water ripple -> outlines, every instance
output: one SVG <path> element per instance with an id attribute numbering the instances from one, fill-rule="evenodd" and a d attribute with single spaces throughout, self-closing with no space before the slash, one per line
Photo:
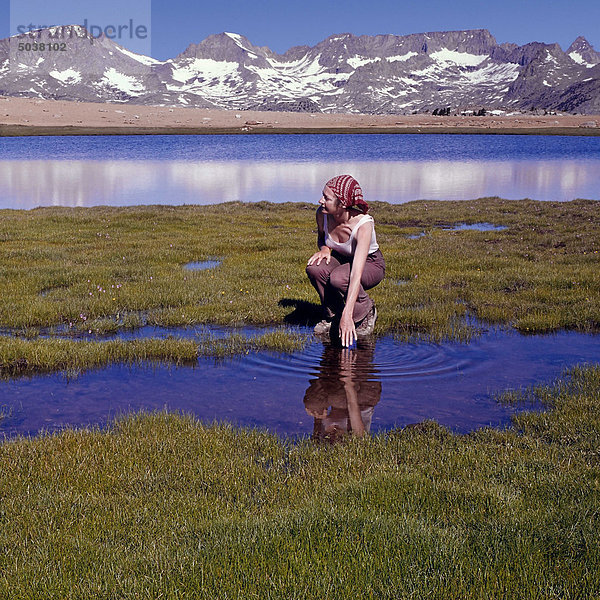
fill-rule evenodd
<path id="1" fill-rule="evenodd" d="M 362 342 L 355 350 L 346 351 L 318 343 L 307 346 L 303 351 L 288 355 L 280 355 L 269 353 L 259 353 L 246 358 L 248 368 L 266 375 L 281 375 L 299 377 L 315 376 L 324 370 L 338 369 L 343 363 L 345 351 L 350 360 L 349 364 L 354 373 L 371 378 L 383 379 L 412 378 L 425 378 L 469 371 L 480 358 L 481 353 L 476 347 L 458 344 L 439 344 L 431 342 L 408 343 L 386 338 L 375 344 Z"/>
<path id="2" fill-rule="evenodd" d="M 375 357 L 375 364 L 381 378 L 427 377 L 460 371 L 463 372 L 473 365 L 475 349 L 455 344 L 451 346 L 425 342 L 413 343 L 399 342 L 380 345 Z"/>

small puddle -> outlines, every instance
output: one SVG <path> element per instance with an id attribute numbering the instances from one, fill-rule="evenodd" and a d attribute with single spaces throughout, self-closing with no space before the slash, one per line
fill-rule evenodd
<path id="1" fill-rule="evenodd" d="M 463 231 L 470 230 L 486 232 L 491 231 L 502 231 L 508 229 L 508 227 L 485 222 L 473 223 L 472 224 L 462 223 L 452 226 L 439 226 L 434 228 L 444 231 Z M 417 233 L 408 235 L 405 237 L 408 239 L 419 239 L 427 235 L 427 231 L 422 231 Z"/>
<path id="2" fill-rule="evenodd" d="M 324 436 L 332 427 L 341 430 L 364 428 L 374 432 L 390 430 L 431 419 L 458 432 L 467 432 L 484 426 L 503 427 L 509 424 L 511 415 L 525 407 L 504 406 L 495 401 L 496 394 L 539 383 L 549 383 L 560 375 L 564 368 L 584 362 L 597 362 L 600 351 L 600 336 L 568 332 L 539 336 L 523 336 L 515 332 L 490 331 L 468 344 L 452 343 L 406 343 L 387 337 L 359 344 L 356 350 L 344 350 L 316 341 L 302 351 L 291 354 L 260 352 L 225 360 L 199 359 L 196 366 L 177 367 L 151 363 L 138 366 L 116 365 L 82 373 L 74 380 L 58 374 L 29 377 L 0 382 L 0 435 L 36 434 L 43 430 L 52 431 L 67 426 L 103 425 L 116 416 L 132 411 L 169 409 L 193 413 L 204 422 L 225 421 L 239 426 L 264 428 L 285 436 Z M 350 414 L 347 404 L 349 390 L 357 397 L 357 408 Z"/>
<path id="3" fill-rule="evenodd" d="M 202 261 L 196 261 L 190 262 L 182 266 L 184 269 L 189 270 L 196 271 L 212 269 L 217 267 L 221 264 L 222 260 L 213 259 Z"/>
<path id="4" fill-rule="evenodd" d="M 443 227 L 442 230 L 453 231 L 475 230 L 478 231 L 500 231 L 508 229 L 506 226 L 495 225 L 491 223 L 481 222 L 483 223 L 475 223 L 471 224 L 463 223 L 450 227 Z"/>

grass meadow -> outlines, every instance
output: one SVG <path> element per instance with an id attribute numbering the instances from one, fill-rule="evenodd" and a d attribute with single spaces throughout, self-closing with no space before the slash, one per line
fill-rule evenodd
<path id="1" fill-rule="evenodd" d="M 507 430 L 482 429 L 467 435 L 456 435 L 432 422 L 332 445 L 281 439 L 269 432 L 200 423 L 191 416 L 169 413 L 135 414 L 116 421 L 105 429 L 70 429 L 51 435 L 6 440 L 0 444 L 0 598 L 39 599 L 147 598 L 266 599 L 600 599 L 600 366 L 582 364 L 551 384 L 505 394 L 498 402 L 543 402 L 545 412 L 519 413 Z M 316 244 L 314 205 L 232 203 L 209 207 L 55 208 L 0 212 L 0 374 L 6 378 L 33 372 L 92 368 L 110 362 L 153 360 L 187 363 L 201 354 L 225 355 L 270 348 L 286 352 L 302 346 L 308 337 L 296 328 L 318 320 L 317 299 L 303 269 Z M 387 262 L 387 277 L 372 293 L 380 312 L 376 333 L 408 338 L 469 340 L 485 323 L 533 334 L 562 329 L 597 332 L 600 324 L 600 202 L 579 200 L 563 203 L 485 199 L 459 202 L 415 202 L 398 206 L 373 203 L 377 235 Z M 191 326 L 204 324 L 269 326 L 265 333 L 252 338 L 236 332 L 224 338 L 109 340 L 101 336 L 148 325 Z M 484 222 L 506 227 L 503 231 L 453 231 L 443 227 Z M 186 271 L 185 263 L 219 259 L 219 267 L 203 271 Z"/>

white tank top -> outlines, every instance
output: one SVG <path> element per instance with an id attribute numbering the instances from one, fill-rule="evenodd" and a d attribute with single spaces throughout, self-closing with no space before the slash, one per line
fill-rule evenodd
<path id="1" fill-rule="evenodd" d="M 325 243 L 329 248 L 347 256 L 353 256 L 356 246 L 355 234 L 361 225 L 368 222 L 374 223 L 373 218 L 369 215 L 363 215 L 351 232 L 349 239 L 343 243 L 336 242 L 329 236 L 327 221 L 327 215 L 324 213 L 324 223 Z M 374 225 L 373 227 L 368 254 L 371 254 L 375 252 L 379 249 L 376 239 Z"/>

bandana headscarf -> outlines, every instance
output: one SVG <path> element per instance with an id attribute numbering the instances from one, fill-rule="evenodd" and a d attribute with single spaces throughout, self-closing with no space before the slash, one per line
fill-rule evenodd
<path id="1" fill-rule="evenodd" d="M 364 200 L 362 190 L 358 182 L 351 175 L 341 175 L 333 178 L 325 184 L 332 190 L 344 208 L 355 208 L 366 214 L 370 208 Z"/>

